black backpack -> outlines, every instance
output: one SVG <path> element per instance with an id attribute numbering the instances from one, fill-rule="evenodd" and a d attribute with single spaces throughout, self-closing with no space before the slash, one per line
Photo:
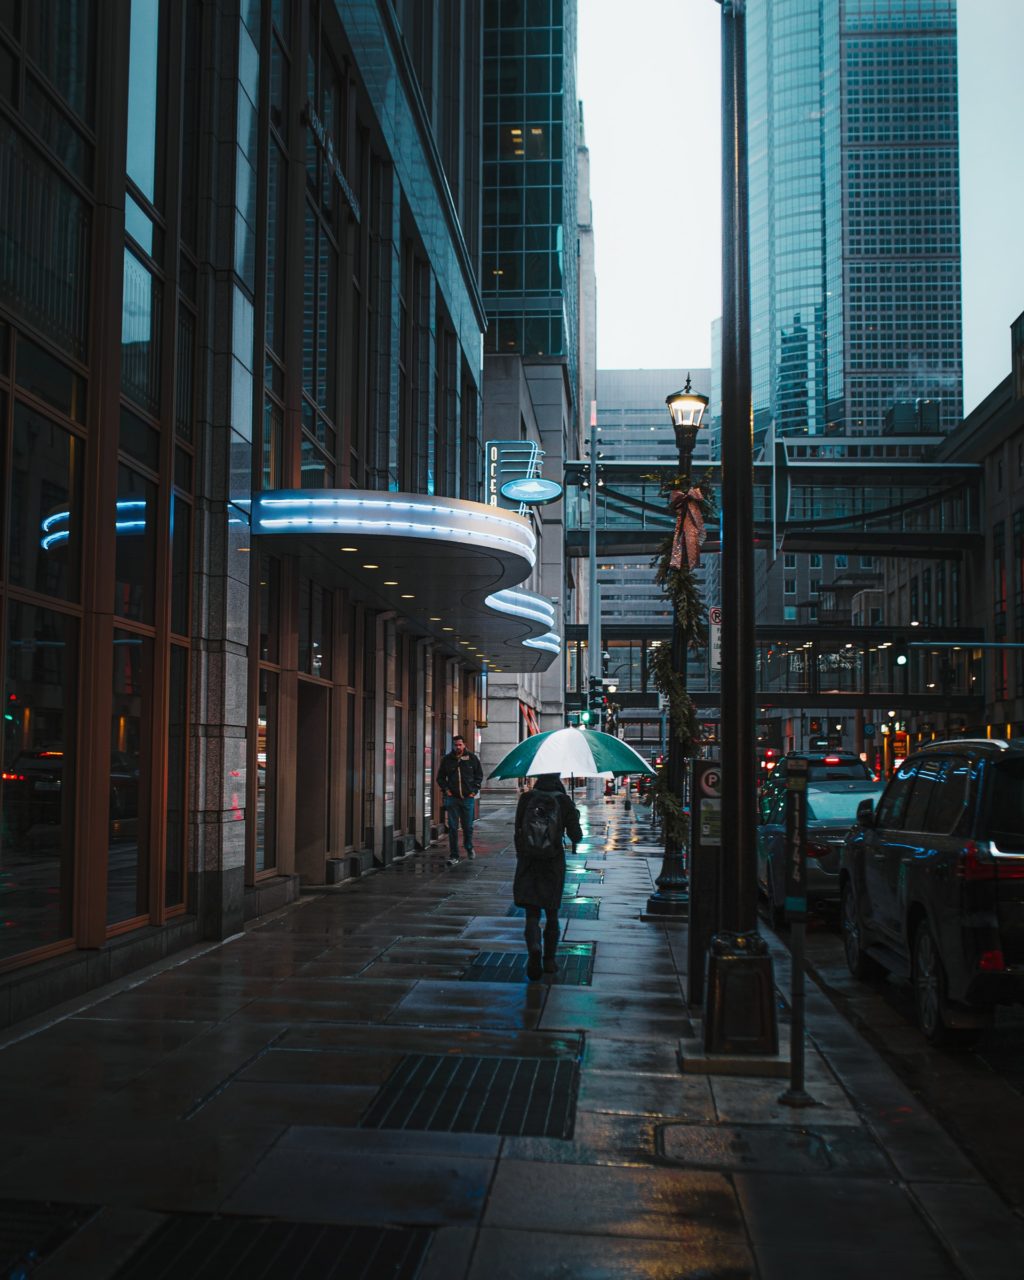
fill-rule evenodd
<path id="1" fill-rule="evenodd" d="M 520 852 L 527 856 L 552 858 L 561 855 L 562 848 L 563 825 L 557 793 L 533 790 L 527 797 L 522 818 L 521 829 Z"/>

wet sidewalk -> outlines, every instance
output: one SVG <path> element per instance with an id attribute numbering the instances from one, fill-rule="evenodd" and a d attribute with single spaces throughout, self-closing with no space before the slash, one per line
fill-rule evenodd
<path id="1" fill-rule="evenodd" d="M 626 814 L 620 801 L 584 805 L 585 840 L 570 863 L 559 974 L 527 983 L 521 918 L 512 907 L 511 803 L 485 796 L 475 861 L 448 869 L 442 845 L 353 883 L 315 893 L 225 944 L 196 951 L 10 1031 L 0 1038 L 3 1138 L 0 1148 L 0 1276 L 27 1259 L 26 1275 L 82 1280 L 245 1277 L 456 1280 L 787 1277 L 1016 1280 L 1024 1273 L 1024 1229 L 939 1126 L 815 987 L 808 991 L 808 1089 L 821 1105 L 795 1113 L 776 1102 L 786 1081 L 681 1072 L 677 1049 L 693 1030 L 685 1003 L 686 927 L 639 920 L 661 860 L 643 809 Z M 787 990 L 787 954 L 776 945 L 776 981 Z"/>

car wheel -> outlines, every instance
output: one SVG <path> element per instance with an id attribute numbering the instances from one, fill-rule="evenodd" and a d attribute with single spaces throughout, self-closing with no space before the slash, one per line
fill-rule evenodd
<path id="1" fill-rule="evenodd" d="M 885 969 L 881 964 L 863 951 L 861 927 L 855 894 L 851 884 L 848 880 L 843 883 L 841 895 L 841 914 L 844 949 L 847 965 L 852 976 L 862 981 L 876 980 L 885 975 Z"/>
<path id="2" fill-rule="evenodd" d="M 912 978 L 916 1016 L 919 1028 L 928 1042 L 934 1045 L 953 1045 L 966 1046 L 975 1042 L 981 1032 L 981 1028 L 950 1028 L 945 1021 L 946 1000 L 946 978 L 941 958 L 927 923 L 923 921 L 918 924 L 914 937 Z"/>

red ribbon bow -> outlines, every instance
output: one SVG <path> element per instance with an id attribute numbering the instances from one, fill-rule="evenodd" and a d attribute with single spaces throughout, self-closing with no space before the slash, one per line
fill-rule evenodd
<path id="1" fill-rule="evenodd" d="M 670 495 L 670 509 L 676 518 L 670 564 L 673 569 L 682 568 L 684 548 L 687 566 L 692 569 L 700 564 L 700 549 L 706 537 L 704 521 L 701 510 L 702 494 L 700 488 L 692 487 L 687 491 L 675 490 Z"/>

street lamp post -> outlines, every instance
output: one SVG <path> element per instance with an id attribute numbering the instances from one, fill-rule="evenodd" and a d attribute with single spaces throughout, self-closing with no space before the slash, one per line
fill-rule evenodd
<path id="1" fill-rule="evenodd" d="M 721 485 L 721 576 L 729 601 L 723 598 L 721 706 L 721 902 L 719 927 L 710 944 L 704 1030 L 705 1051 L 750 1054 L 778 1053 L 778 1036 L 771 955 L 757 930 L 757 897 L 755 827 L 756 790 L 752 404 L 751 388 L 748 212 L 746 134 L 745 0 L 718 0 L 722 7 L 722 240 L 723 262 Z"/>
<path id="2" fill-rule="evenodd" d="M 683 844 L 670 833 L 666 822 L 665 845 L 662 868 L 656 880 L 657 890 L 648 898 L 646 914 L 656 916 L 686 916 L 689 910 L 689 884 Z M 709 397 L 693 392 L 689 375 L 684 388 L 667 397 L 666 401 L 673 424 L 679 461 L 678 487 L 684 495 L 691 489 L 692 454 Z M 667 784 L 672 795 L 682 801 L 686 774 L 687 754 L 673 732 L 670 713 L 668 740 L 668 759 L 665 766 Z M 689 639 L 679 619 L 678 605 L 673 605 L 671 647 L 671 666 L 681 682 L 681 692 L 686 693 Z"/>

